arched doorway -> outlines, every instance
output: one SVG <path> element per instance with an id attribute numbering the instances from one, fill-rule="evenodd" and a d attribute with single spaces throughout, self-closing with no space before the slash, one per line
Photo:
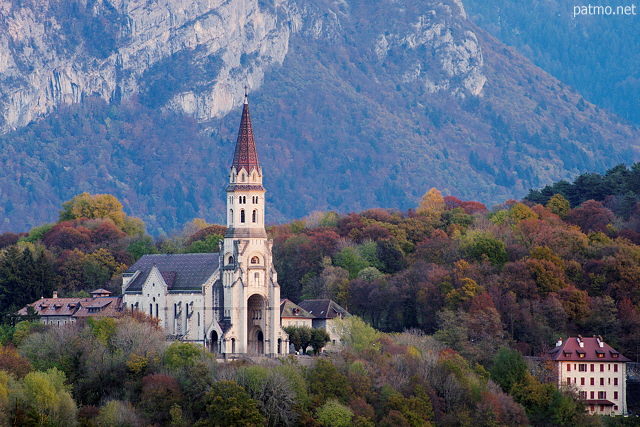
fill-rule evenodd
<path id="1" fill-rule="evenodd" d="M 210 340 L 210 351 L 215 354 L 219 353 L 219 348 L 218 335 L 216 331 L 212 331 L 211 333 Z"/>
<path id="2" fill-rule="evenodd" d="M 263 354 L 264 352 L 264 338 L 263 334 L 261 330 L 259 330 L 256 335 L 257 351 L 258 354 Z"/>
<path id="3" fill-rule="evenodd" d="M 264 354 L 265 350 L 264 341 L 265 341 L 266 325 L 266 301 L 264 297 L 258 294 L 253 294 L 247 301 L 247 352 L 255 354 Z"/>

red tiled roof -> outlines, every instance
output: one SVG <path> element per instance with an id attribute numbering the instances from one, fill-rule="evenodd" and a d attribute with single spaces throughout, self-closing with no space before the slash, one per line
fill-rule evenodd
<path id="1" fill-rule="evenodd" d="M 232 167 L 235 167 L 237 172 L 240 172 L 240 168 L 244 168 L 248 174 L 254 169 L 259 170 L 259 165 L 257 153 L 250 117 L 247 98 L 245 96 L 245 101 L 242 114 L 234 156 Z"/>
<path id="2" fill-rule="evenodd" d="M 559 361 L 588 361 L 611 362 L 629 362 L 630 360 L 611 347 L 603 341 L 596 337 L 587 338 L 569 337 L 566 341 L 549 352 L 552 360 Z"/>
<path id="3" fill-rule="evenodd" d="M 39 316 L 81 317 L 85 317 L 97 315 L 102 316 L 106 315 L 106 312 L 113 313 L 108 315 L 114 315 L 121 310 L 122 304 L 122 297 L 90 297 L 88 298 L 43 298 L 25 307 L 18 311 L 18 315 L 27 315 L 29 306 L 33 307 Z"/>

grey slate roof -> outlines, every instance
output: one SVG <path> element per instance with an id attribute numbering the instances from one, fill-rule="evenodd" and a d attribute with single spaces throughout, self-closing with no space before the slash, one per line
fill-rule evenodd
<path id="1" fill-rule="evenodd" d="M 298 303 L 298 305 L 319 319 L 331 319 L 337 317 L 347 317 L 351 316 L 345 309 L 332 300 L 328 299 L 318 299 L 314 300 L 304 300 Z"/>
<path id="2" fill-rule="evenodd" d="M 281 300 L 280 308 L 281 318 L 303 318 L 312 319 L 316 317 L 303 308 L 298 305 L 287 299 Z"/>
<path id="3" fill-rule="evenodd" d="M 123 276 L 132 275 L 139 271 L 139 273 L 129 285 L 125 293 L 134 293 L 142 291 L 142 287 L 154 265 L 157 267 L 169 287 L 169 291 L 194 291 L 201 290 L 203 285 L 211 276 L 219 266 L 219 254 L 215 253 L 199 253 L 195 254 L 165 254 L 145 255 L 130 267 Z"/>

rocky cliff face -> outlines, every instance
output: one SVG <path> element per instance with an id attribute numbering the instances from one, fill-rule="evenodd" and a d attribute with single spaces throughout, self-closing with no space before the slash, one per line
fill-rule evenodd
<path id="1" fill-rule="evenodd" d="M 640 159 L 640 131 L 595 106 L 469 21 L 459 0 L 0 0 L 0 187 L 0 230 L 23 230 L 55 219 L 61 203 L 82 192 L 115 194 L 131 214 L 141 217 L 154 235 L 169 232 L 197 216 L 212 221 L 224 221 L 223 185 L 237 131 L 239 111 L 226 115 L 242 101 L 243 85 L 251 87 L 252 119 L 269 192 L 268 223 L 302 217 L 315 210 L 357 211 L 373 207 L 414 208 L 425 191 L 435 186 L 446 194 L 491 205 L 524 195 L 531 188 Z"/>
<path id="2" fill-rule="evenodd" d="M 288 51 L 290 35 L 296 33 L 338 44 L 353 20 L 353 9 L 359 3 L 294 0 L 104 0 L 100 1 L 78 0 L 0 0 L 0 129 L 7 130 L 20 127 L 64 104 L 78 103 L 88 96 L 98 96 L 109 101 L 125 99 L 138 94 L 151 106 L 189 114 L 202 121 L 223 116 L 240 102 L 244 84 L 256 90 L 270 69 L 283 63 Z M 466 18 L 462 4 L 458 0 L 442 4 L 434 3 L 408 14 L 394 2 L 381 2 L 376 7 L 390 7 L 403 16 L 401 20 L 394 19 L 392 28 L 378 25 L 367 34 L 366 46 L 381 62 L 397 63 L 397 51 L 403 51 L 398 76 L 404 82 L 418 81 L 430 92 L 445 90 L 460 95 L 480 93 L 486 80 L 482 72 L 483 59 L 475 34 L 469 29 L 462 31 L 457 23 Z M 396 51 L 396 57 L 389 58 L 389 53 Z"/>

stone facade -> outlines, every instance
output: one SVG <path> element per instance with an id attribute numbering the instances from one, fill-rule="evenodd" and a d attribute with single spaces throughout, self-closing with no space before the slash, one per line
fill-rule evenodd
<path id="1" fill-rule="evenodd" d="M 125 306 L 130 310 L 141 310 L 158 319 L 169 335 L 181 340 L 201 343 L 209 347 L 212 352 L 224 354 L 257 354 L 274 355 L 288 353 L 288 337 L 281 327 L 280 310 L 280 289 L 272 259 L 272 241 L 268 239 L 264 226 L 265 190 L 262 184 L 262 169 L 259 164 L 249 113 L 248 102 L 246 95 L 227 192 L 227 231 L 220 245 L 220 254 L 191 254 L 145 255 L 124 274 L 123 289 Z"/>

